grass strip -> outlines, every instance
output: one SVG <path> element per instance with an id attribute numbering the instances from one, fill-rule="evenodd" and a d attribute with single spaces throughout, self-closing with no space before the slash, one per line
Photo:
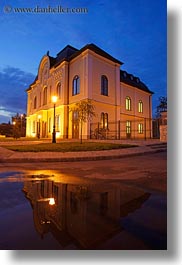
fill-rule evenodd
<path id="1" fill-rule="evenodd" d="M 45 143 L 26 145 L 14 145 L 2 146 L 10 150 L 21 152 L 70 152 L 89 151 L 96 151 L 109 150 L 127 148 L 137 147 L 137 145 L 125 144 L 102 143 L 88 142 L 86 142 L 81 144 L 78 142 L 70 143 L 72 142 L 65 142 L 61 143 Z"/>

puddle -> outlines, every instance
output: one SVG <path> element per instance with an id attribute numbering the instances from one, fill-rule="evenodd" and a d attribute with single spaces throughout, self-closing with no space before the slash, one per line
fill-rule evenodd
<path id="1" fill-rule="evenodd" d="M 166 197 L 158 193 L 151 194 L 141 189 L 116 182 L 92 179 L 79 178 L 71 176 L 65 176 L 58 172 L 53 171 L 48 174 L 33 172 L 9 172 L 0 174 L 0 226 L 1 230 L 0 245 L 0 249 L 109 249 L 166 249 L 167 234 L 167 214 Z"/>

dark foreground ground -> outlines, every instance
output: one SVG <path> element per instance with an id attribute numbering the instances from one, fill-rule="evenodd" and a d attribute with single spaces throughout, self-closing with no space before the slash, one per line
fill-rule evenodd
<path id="1" fill-rule="evenodd" d="M 126 158 L 100 161 L 46 163 L 10 163 L 0 164 L 0 224 L 1 230 L 0 249 L 167 249 L 167 196 L 166 192 L 167 186 L 167 159 L 166 152 Z"/>

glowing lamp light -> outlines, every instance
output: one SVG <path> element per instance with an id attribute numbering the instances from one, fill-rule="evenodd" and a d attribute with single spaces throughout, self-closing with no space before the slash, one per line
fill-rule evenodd
<path id="1" fill-rule="evenodd" d="M 52 102 L 55 103 L 57 102 L 57 96 L 52 96 Z"/>
<path id="2" fill-rule="evenodd" d="M 36 133 L 32 132 L 31 135 L 32 137 L 36 137 Z"/>
<path id="3" fill-rule="evenodd" d="M 61 134 L 60 132 L 56 132 L 56 138 L 60 138 Z"/>
<path id="4" fill-rule="evenodd" d="M 55 199 L 54 198 L 50 198 L 49 201 L 49 205 L 55 205 Z"/>

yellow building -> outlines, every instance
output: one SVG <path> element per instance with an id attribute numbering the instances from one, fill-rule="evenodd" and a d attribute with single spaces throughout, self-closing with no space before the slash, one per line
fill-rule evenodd
<path id="1" fill-rule="evenodd" d="M 70 110 L 76 103 L 82 100 L 90 99 L 95 108 L 96 115 L 91 122 L 84 123 L 83 130 L 83 139 L 94 138 L 111 138 L 115 139 L 132 138 L 151 138 L 152 96 L 153 92 L 150 91 L 145 84 L 141 82 L 139 78 L 119 69 L 123 63 L 93 44 L 89 44 L 78 50 L 69 45 L 59 52 L 55 59 L 48 54 L 44 56 L 40 62 L 37 77 L 27 90 L 28 99 L 27 100 L 27 125 L 26 136 L 31 137 L 52 138 L 53 126 L 55 123 L 56 138 L 65 139 L 80 138 L 80 127 L 78 123 L 74 121 L 74 115 Z M 56 104 L 52 102 L 52 96 L 57 96 Z"/>

